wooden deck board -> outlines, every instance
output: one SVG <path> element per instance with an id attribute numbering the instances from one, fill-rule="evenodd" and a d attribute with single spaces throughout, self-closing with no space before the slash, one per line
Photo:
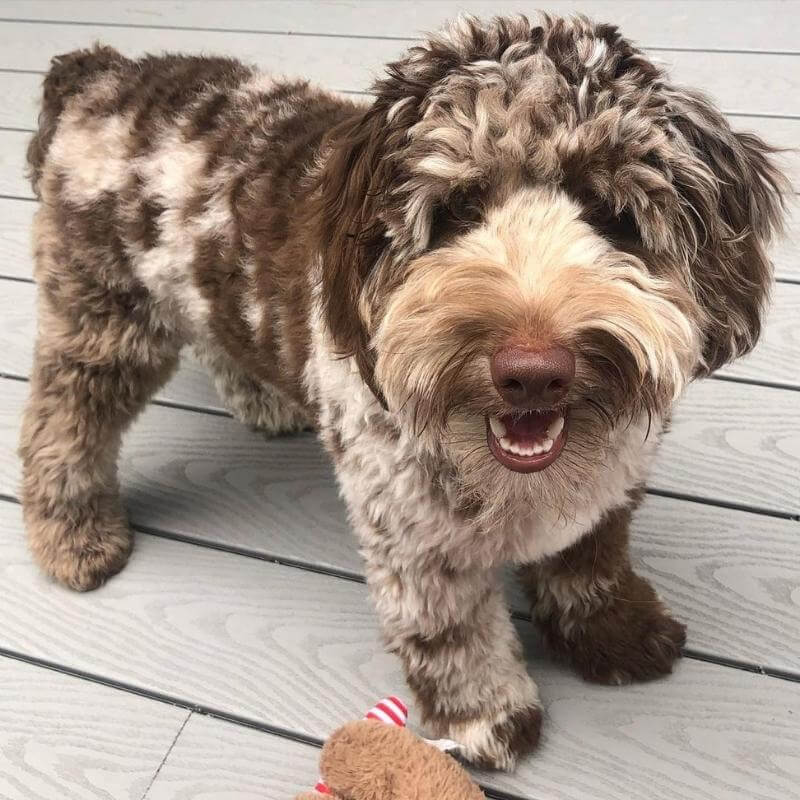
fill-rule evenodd
<path id="1" fill-rule="evenodd" d="M 0 542 L 2 646 L 211 707 L 215 710 L 322 739 L 341 722 L 359 715 L 379 697 L 402 689 L 402 678 L 395 658 L 382 653 L 379 634 L 362 584 L 141 534 L 132 561 L 121 575 L 93 594 L 76 594 L 45 580 L 31 564 L 23 544 L 18 506 L 0 503 L 7 534 Z M 624 798 L 641 795 L 656 800 L 678 796 L 773 798 L 791 796 L 800 773 L 795 743 L 800 735 L 800 684 L 686 659 L 669 680 L 616 689 L 586 685 L 542 656 L 530 624 L 518 623 L 546 710 L 546 737 L 536 758 L 525 761 L 514 775 L 483 775 L 486 785 L 530 797 Z"/>
<path id="2" fill-rule="evenodd" d="M 148 793 L 147 800 L 271 800 L 289 800 L 297 794 L 314 786 L 318 776 L 319 748 L 212 718 L 195 714 L 191 718 L 175 744 Z M 359 710 L 353 709 L 352 718 L 360 717 Z"/>
<path id="3" fill-rule="evenodd" d="M 25 131 L 7 130 L 0 130 L 0 195 L 4 195 L 22 198 L 32 198 L 33 194 L 30 184 L 25 176 L 25 153 L 31 134 Z"/>
<path id="4" fill-rule="evenodd" d="M 0 657 L 0 798 L 11 800 L 141 800 L 188 715 L 185 710 L 11 659 Z M 0 633 L 0 646 L 5 644 Z"/>
<path id="5" fill-rule="evenodd" d="M 494 0 L 426 0 L 414 3 L 387 3 L 380 0 L 356 0 L 315 3 L 311 12 L 309 3 L 292 0 L 251 0 L 234 4 L 220 0 L 189 4 L 172 0 L 139 0 L 135 2 L 98 3 L 94 0 L 4 0 L 0 5 L 0 15 L 7 18 L 143 25 L 187 26 L 194 28 L 265 30 L 288 33 L 317 33 L 328 35 L 390 36 L 415 38 L 422 32 L 435 28 L 463 11 L 489 17 L 505 9 Z M 800 52 L 795 30 L 789 25 L 776 25 L 775 20 L 791 15 L 791 3 L 760 0 L 758 4 L 740 4 L 732 14 L 725 3 L 696 0 L 633 2 L 621 0 L 552 0 L 518 0 L 511 6 L 533 18 L 541 7 L 555 14 L 585 13 L 600 21 L 613 23 L 644 46 L 707 49 L 734 49 Z"/>
<path id="6" fill-rule="evenodd" d="M 676 410 L 671 432 L 665 436 L 647 486 L 656 490 L 786 514 L 800 514 L 800 497 L 795 491 L 800 473 L 800 405 L 795 392 L 730 382 L 706 381 L 691 385 Z M 184 505 L 188 524 L 194 524 L 202 513 L 212 514 L 224 525 L 224 513 L 232 513 L 231 524 L 249 512 L 251 493 L 263 486 L 259 474 L 247 470 L 254 465 L 280 475 L 282 456 L 291 459 L 304 448 L 318 455 L 300 458 L 312 482 L 326 480 L 324 462 L 311 436 L 271 439 L 256 447 L 242 426 L 223 417 L 213 419 L 155 406 L 148 409 L 125 444 L 125 469 L 130 467 L 152 491 L 146 502 L 154 502 L 160 490 L 176 484 L 188 493 L 175 501 Z M 192 467 L 201 483 L 217 481 L 226 473 L 226 491 L 234 493 L 228 509 L 215 512 L 203 502 L 204 485 L 190 492 L 183 471 Z M 7 399 L 3 415 L 8 436 L 16 437 L 17 415 L 28 386 L 12 380 L 3 390 Z M 178 454 L 192 459 L 196 453 L 198 460 L 185 465 Z M 11 466 L 2 463 L 0 469 L 8 474 Z M 215 440 L 221 444 L 208 455 Z M 322 508 L 329 509 L 327 498 Z"/>
<path id="7" fill-rule="evenodd" d="M 800 493 L 795 491 L 800 479 L 800 406 L 796 392 L 726 382 L 723 388 L 716 381 L 702 381 L 692 385 L 676 408 L 670 431 L 664 438 L 647 484 L 654 489 L 796 515 L 800 509 Z"/>
<path id="8" fill-rule="evenodd" d="M 36 128 L 41 99 L 43 75 L 12 72 L 0 72 L 0 96 L 5 100 L 0 106 L 0 127 L 9 128 L 22 128 L 31 129 Z"/>
<path id="9" fill-rule="evenodd" d="M 36 287 L 32 283 L 0 279 L 0 340 L 7 344 L 0 352 L 0 374 L 27 377 L 31 370 L 36 329 L 35 296 Z M 228 413 L 219 397 L 207 372 L 187 348 L 184 352 L 180 369 L 163 390 L 157 393 L 156 399 L 166 402 L 192 406 L 211 411 Z M 4 242 L 0 238 L 0 253 L 4 248 Z"/>
<path id="10" fill-rule="evenodd" d="M 362 564 L 327 459 L 311 436 L 266 440 L 232 420 L 174 409 L 152 407 L 134 427 L 124 447 L 119 473 L 132 523 L 141 528 L 187 537 L 285 562 L 297 562 L 359 576 Z M 658 585 L 664 598 L 690 625 L 690 647 L 723 657 L 800 674 L 800 569 L 795 556 L 800 529 L 797 522 L 707 506 L 700 503 L 649 496 L 634 525 L 635 552 L 643 573 Z M 18 407 L 27 389 L 23 383 L 0 382 L 6 412 L 0 414 L 0 493 L 15 495 L 19 471 L 14 456 Z M 513 588 L 511 593 L 516 611 L 527 612 L 527 602 Z"/>
<path id="11" fill-rule="evenodd" d="M 281 74 L 300 75 L 336 90 L 365 90 L 382 66 L 400 55 L 409 43 L 382 39 L 343 37 L 328 37 L 321 48 L 318 37 L 311 36 L 202 30 L 155 29 L 7 22 L 0 25 L 0 68 L 44 70 L 52 54 L 63 53 L 101 40 L 129 55 L 166 50 L 200 52 L 228 53 Z M 800 82 L 793 55 L 770 53 L 687 51 L 657 51 L 659 60 L 670 66 L 675 81 L 702 87 L 728 112 L 791 115 L 800 115 Z M 31 40 L 36 40 L 37 47 L 30 47 Z"/>
<path id="12" fill-rule="evenodd" d="M 731 113 L 728 118 L 735 130 L 754 132 L 772 145 L 785 151 L 776 156 L 776 161 L 786 173 L 796 192 L 800 187 L 800 119 L 751 116 L 746 114 Z M 0 72 L 0 95 L 8 98 L 0 115 L 0 127 L 15 129 L 33 129 L 36 125 L 41 79 L 40 75 Z M 0 152 L 7 152 L 6 160 L 0 162 L 3 174 L 0 179 L 0 193 L 22 197 L 33 196 L 30 187 L 24 176 L 23 158 L 27 136 L 24 130 L 4 130 L 2 134 L 9 137 L 7 146 L 0 145 Z M 318 79 L 321 85 L 336 89 L 366 88 L 367 83 L 341 86 L 335 82 L 339 66 L 333 62 L 320 67 L 321 74 L 328 77 Z M 751 107 L 747 100 L 738 110 L 747 112 Z M 763 65 L 755 65 L 748 68 L 755 69 L 759 75 Z M 281 70 L 287 74 L 293 74 L 288 67 L 282 66 Z M 20 155 L 18 162 L 11 158 L 14 152 Z M 297 64 L 297 75 L 301 74 L 302 66 Z M 376 63 L 373 70 L 378 70 L 382 64 Z M 84 44 L 91 43 L 95 39 L 88 39 Z M 0 43 L 2 40 L 2 28 L 0 28 Z M 714 66 L 707 68 L 713 72 Z"/>
<path id="13" fill-rule="evenodd" d="M 16 199 L 0 198 L 0 276 L 24 280 L 31 280 L 33 274 L 31 236 L 31 227 L 37 206 L 35 202 Z"/>
<path id="14" fill-rule="evenodd" d="M 30 240 L 30 228 L 36 208 L 36 203 L 25 200 L 4 198 L 0 197 L 0 277 L 5 276 L 20 279 L 32 279 L 33 273 Z M 800 206 L 792 204 L 787 225 L 787 235 L 775 246 L 773 255 L 778 279 L 800 281 Z"/>

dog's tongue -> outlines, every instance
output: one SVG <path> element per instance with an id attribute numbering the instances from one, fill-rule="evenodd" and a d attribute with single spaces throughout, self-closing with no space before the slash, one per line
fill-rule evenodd
<path id="1" fill-rule="evenodd" d="M 531 443 L 548 438 L 548 430 L 558 421 L 561 416 L 560 412 L 554 410 L 545 412 L 531 412 L 521 416 L 507 415 L 500 418 L 506 430 L 506 435 L 510 440 L 522 443 Z"/>

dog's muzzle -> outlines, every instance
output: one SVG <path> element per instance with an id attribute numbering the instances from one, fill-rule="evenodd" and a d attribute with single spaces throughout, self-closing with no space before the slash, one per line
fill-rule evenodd
<path id="1" fill-rule="evenodd" d="M 507 415 L 487 417 L 487 438 L 490 451 L 503 466 L 518 472 L 534 472 L 544 469 L 557 459 L 566 441 L 567 418 L 565 409 L 558 407 L 567 395 L 575 375 L 575 359 L 573 354 L 563 346 L 536 347 L 516 344 L 499 348 L 490 359 L 491 376 L 498 393 L 515 411 Z"/>

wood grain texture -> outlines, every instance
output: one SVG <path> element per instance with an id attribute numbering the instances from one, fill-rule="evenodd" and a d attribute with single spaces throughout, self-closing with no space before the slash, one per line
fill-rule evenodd
<path id="1" fill-rule="evenodd" d="M 776 277 L 780 279 L 800 282 L 800 206 L 800 197 L 796 196 L 791 201 L 788 207 L 787 221 L 785 234 L 776 244 L 773 249 L 772 254 L 775 269 Z"/>
<path id="2" fill-rule="evenodd" d="M 330 476 L 328 463 L 312 435 L 266 439 L 231 419 L 153 406 L 143 414 L 124 443 L 121 467 L 133 509 L 151 507 L 146 524 L 170 531 L 182 520 L 180 530 L 187 535 L 200 520 L 209 520 L 215 524 L 244 525 L 248 516 L 258 511 L 278 527 L 290 519 L 299 497 L 314 511 L 303 523 L 326 529 L 331 519 L 341 520 L 334 530 L 346 529 Z M 800 509 L 800 498 L 795 490 L 800 472 L 800 410 L 795 393 L 769 388 L 713 381 L 692 385 L 678 407 L 671 432 L 664 439 L 648 484 L 652 488 L 710 500 L 797 514 Z M 17 460 L 11 456 L 16 445 L 18 418 L 28 386 L 16 381 L 3 382 L 2 436 L 9 455 L 0 468 L 10 479 L 4 482 L 11 492 L 17 485 Z M 265 509 L 260 494 L 267 492 L 270 502 Z M 215 500 L 209 501 L 209 490 L 215 489 Z"/>
<path id="3" fill-rule="evenodd" d="M 189 348 L 182 351 L 179 368 L 171 379 L 155 397 L 157 401 L 188 406 L 197 409 L 221 413 L 230 414 L 218 394 L 208 371 L 197 360 Z"/>
<path id="4" fill-rule="evenodd" d="M 311 437 L 266 441 L 231 420 L 153 406 L 136 425 L 124 445 L 120 473 L 129 514 L 133 525 L 253 553 L 271 561 L 299 562 L 353 575 L 362 574 L 362 564 L 327 460 Z M 674 611 L 689 624 L 691 647 L 721 656 L 800 673 L 800 523 L 707 506 L 699 503 L 650 496 L 636 518 L 634 529 L 635 552 L 642 573 L 655 582 Z M 15 456 L 18 420 L 15 415 L 26 386 L 0 382 L 5 413 L 0 410 L 0 492 L 15 496 L 19 470 Z M 514 582 L 509 584 L 511 604 L 517 612 L 527 612 L 527 602 Z"/>
<path id="5" fill-rule="evenodd" d="M 776 163 L 788 178 L 795 192 L 800 191 L 800 136 L 800 119 L 793 119 L 769 117 L 748 116 L 736 114 L 728 114 L 728 119 L 734 131 L 755 133 L 770 145 L 782 151 L 775 155 L 774 159 Z M 800 57 L 796 57 L 799 66 Z"/>
<path id="6" fill-rule="evenodd" d="M 646 723 L 646 700 L 639 701 L 643 716 L 630 714 L 630 706 L 615 708 L 622 692 L 612 691 L 602 704 L 595 702 L 589 709 L 603 714 L 603 723 L 595 731 L 605 740 L 599 759 L 595 752 L 575 753 L 584 736 L 574 737 L 572 728 L 583 723 L 583 686 L 572 695 L 572 686 L 548 705 L 548 736 L 543 750 L 522 769 L 533 777 L 527 782 L 518 775 L 505 777 L 503 788 L 537 800 L 556 798 L 646 798 L 669 796 L 667 787 L 676 777 L 668 773 L 672 765 L 669 761 L 658 766 L 658 754 L 639 755 L 631 765 L 629 741 L 638 734 L 636 727 L 644 724 L 651 732 L 678 716 L 667 712 L 660 696 L 656 701 L 657 722 Z M 264 797 L 288 798 L 314 780 L 319 749 L 195 715 L 191 718 L 149 792 L 148 800 L 208 800 L 222 796 L 231 800 L 260 800 Z M 720 760 L 718 748 L 730 744 L 717 741 L 715 726 L 701 720 L 697 726 L 677 723 L 667 747 L 684 764 L 693 760 L 686 755 L 696 740 L 706 738 L 705 746 L 711 755 L 703 771 L 710 775 L 719 774 L 724 783 L 708 797 L 736 797 L 738 776 L 723 773 L 725 756 Z M 691 775 L 678 779 L 682 790 L 698 789 L 696 766 L 690 763 Z M 714 675 L 713 669 L 703 665 L 698 669 L 698 684 Z M 637 769 L 647 759 L 651 768 L 646 776 L 637 774 Z M 594 785 L 591 769 L 603 770 L 600 785 Z M 568 741 L 565 757 L 556 763 L 557 749 Z M 496 783 L 497 776 L 474 775 L 484 783 Z M 615 722 L 620 728 L 612 729 L 610 742 L 605 722 Z M 655 787 L 646 784 L 655 770 L 659 779 Z M 578 756 L 576 764 L 568 765 L 567 757 Z M 686 735 L 687 742 L 674 741 L 680 733 Z M 768 762 L 768 754 L 762 750 L 758 757 Z M 616 776 L 613 764 L 617 757 L 619 762 Z M 769 797 L 772 786 L 762 791 Z M 649 739 L 638 746 L 652 744 Z"/>
<path id="7" fill-rule="evenodd" d="M 272 799 L 289 800 L 297 794 L 314 786 L 318 775 L 319 748 L 212 718 L 194 714 L 181 733 L 147 795 L 147 800 L 255 800 Z M 358 719 L 359 710 L 354 709 L 351 716 Z"/>
<path id="8" fill-rule="evenodd" d="M 0 127 L 25 128 L 32 129 L 36 126 L 42 92 L 43 75 L 11 72 L 0 72 L 0 96 L 5 100 L 0 106 Z"/>
<path id="9" fill-rule="evenodd" d="M 139 533 L 129 568 L 96 593 L 76 596 L 41 577 L 25 549 L 19 506 L 0 500 L 0 645 L 319 739 L 390 691 L 405 692 L 396 660 L 383 653 L 365 588 L 357 582 L 361 566 L 326 459 L 311 436 L 266 440 L 224 417 L 155 406 L 148 409 L 124 447 L 122 478 L 132 519 L 143 527 L 205 541 L 211 548 Z M 741 798 L 800 798 L 800 685 L 687 659 L 671 679 L 617 690 L 587 686 L 545 657 L 529 623 L 519 623 L 532 671 L 540 684 L 547 715 L 543 748 L 514 775 L 479 775 L 491 788 L 534 800 Z M 374 36 L 413 36 L 463 7 L 485 15 L 498 9 L 486 0 L 399 3 L 357 2 L 186 3 L 169 0 L 107 3 L 0 0 L 0 16 L 142 25 L 141 29 L 95 25 L 0 25 L 0 127 L 32 128 L 42 75 L 2 72 L 2 68 L 43 70 L 50 55 L 102 39 L 132 54 L 159 49 L 226 52 L 277 71 L 308 76 L 333 88 L 362 91 L 383 63 L 409 44 Z M 800 522 L 650 495 L 634 522 L 634 559 L 688 628 L 693 650 L 800 674 Z M 187 712 L 41 669 L 0 660 L 0 798 L 139 798 L 187 717 Z M 799 3 L 722 4 L 703 2 L 632 3 L 584 0 L 580 9 L 612 21 L 675 66 L 675 80 L 708 89 L 731 115 L 735 128 L 753 130 L 778 146 L 798 147 L 800 119 L 800 87 L 796 56 L 746 53 L 671 52 L 662 48 L 798 51 Z M 797 514 L 800 510 L 800 410 L 795 392 L 710 381 L 690 388 L 657 464 L 651 485 L 663 490 Z M 195 714 L 180 733 L 147 799 L 287 798 L 314 783 L 318 749 Z M 779 294 L 760 350 L 728 371 L 736 377 L 798 384 L 798 294 L 795 285 Z M 30 364 L 32 287 L 0 280 L 0 363 Z M 0 198 L 0 276 L 29 277 L 28 232 L 34 203 Z M 16 440 L 25 382 L 0 379 L 0 492 L 15 495 L 18 478 Z M 28 132 L 0 131 L 0 195 L 31 196 L 23 171 Z M 201 368 L 187 358 L 161 400 L 217 409 L 221 406 Z M 800 281 L 800 212 L 793 208 L 788 239 L 774 251 L 778 276 Z M 301 562 L 351 574 L 351 581 L 213 549 L 236 548 L 270 559 Z M 147 25 L 242 29 L 238 32 L 147 29 Z M 251 34 L 252 29 L 344 35 L 340 37 Z M 790 152 L 783 162 L 798 187 L 800 156 Z M 526 606 L 513 583 L 508 593 L 517 611 Z M 7 679 L 7 663 L 31 674 Z M 573 4 L 554 0 L 547 8 L 558 13 Z"/>
<path id="10" fill-rule="evenodd" d="M 696 383 L 690 387 L 676 409 L 670 433 L 665 436 L 648 483 L 651 488 L 697 497 L 797 515 L 800 510 L 800 410 L 797 393 L 785 390 L 709 380 Z"/>
<path id="11" fill-rule="evenodd" d="M 5 646 L 252 719 L 322 739 L 343 721 L 358 716 L 379 697 L 404 687 L 396 659 L 383 653 L 364 585 L 144 535 L 139 537 L 133 559 L 123 573 L 97 592 L 79 595 L 47 582 L 31 565 L 21 539 L 17 506 L 0 507 L 6 536 L 0 541 L 0 613 L 5 620 L 0 639 Z M 531 669 L 539 682 L 546 711 L 546 734 L 539 755 L 523 763 L 515 775 L 482 775 L 486 785 L 529 797 L 586 798 L 770 798 L 790 796 L 800 776 L 797 742 L 800 735 L 800 685 L 685 659 L 669 680 L 614 690 L 585 684 L 542 656 L 530 624 L 519 623 Z"/>
<path id="12" fill-rule="evenodd" d="M 464 11 L 486 17 L 498 13 L 498 4 L 492 0 L 431 0 L 406 4 L 358 0 L 314 3 L 285 0 L 234 2 L 223 0 L 190 4 L 163 0 L 140 0 L 133 2 L 99 3 L 95 0 L 71 0 L 69 4 L 54 0 L 4 0 L 0 5 L 0 15 L 9 18 L 145 25 L 174 25 L 223 29 L 267 30 L 289 33 L 318 33 L 342 35 L 415 37 Z M 585 13 L 601 21 L 617 24 L 630 36 L 647 46 L 710 49 L 721 48 L 799 51 L 795 30 L 800 11 L 796 3 L 760 0 L 758 4 L 739 4 L 733 14 L 723 2 L 696 1 L 632 3 L 618 0 L 551 0 L 546 5 L 547 11 L 558 14 Z M 542 4 L 539 0 L 518 0 L 512 7 L 533 17 Z"/>
<path id="13" fill-rule="evenodd" d="M 638 572 L 651 581 L 674 614 L 688 626 L 688 645 L 695 651 L 800 675 L 800 523 L 670 498 L 648 496 L 634 517 L 631 535 L 633 561 Z M 515 611 L 527 613 L 528 604 L 516 580 L 507 581 L 509 603 Z"/>
<path id="14" fill-rule="evenodd" d="M 0 796 L 5 800 L 86 800 L 91 798 L 140 800 L 188 715 L 188 711 L 8 658 L 0 658 Z"/>
<path id="15" fill-rule="evenodd" d="M 33 193 L 29 182 L 25 176 L 25 153 L 31 134 L 23 131 L 0 130 L 0 195 L 6 195 L 23 198 L 33 198 Z M 4 27 L 0 25 L 0 33 Z"/>
<path id="16" fill-rule="evenodd" d="M 33 269 L 31 251 L 31 227 L 37 204 L 29 201 L 0 198 L 0 275 L 16 278 L 32 279 Z"/>
<path id="17" fill-rule="evenodd" d="M 671 433 L 666 436 L 652 474 L 650 487 L 712 500 L 795 514 L 800 511 L 800 493 L 795 490 L 800 483 L 800 407 L 796 393 L 771 388 L 710 380 L 691 385 L 676 410 Z M 12 309 L 5 324 L 8 356 L 0 351 L 0 372 L 6 362 L 9 373 L 25 375 L 23 349 L 30 346 L 28 315 L 16 324 Z M 780 375 L 791 379 L 796 358 L 797 319 L 789 319 L 774 338 L 779 343 L 767 346 L 765 364 L 774 363 L 787 370 Z M 144 474 L 164 473 L 167 468 L 161 457 L 165 433 L 156 429 L 150 434 L 143 433 L 148 427 L 138 427 L 130 442 L 143 441 L 143 458 L 153 465 L 143 470 Z M 182 447 L 194 448 L 208 438 L 201 433 L 209 423 L 205 418 L 181 417 L 183 425 L 193 424 L 198 441 L 190 442 L 190 437 L 176 437 L 175 452 L 185 452 Z M 195 368 L 181 382 L 189 398 L 197 385 L 202 387 L 202 372 Z M 14 282 L 0 282 L 9 296 L 19 297 L 33 289 L 28 284 Z M 786 353 L 793 359 L 781 362 L 781 342 L 788 337 L 795 343 Z M 225 453 L 237 452 L 239 439 L 227 439 Z M 217 427 L 234 426 L 239 437 L 245 434 L 232 422 L 218 420 L 212 424 Z M 169 411 L 153 409 L 144 418 L 156 420 Z M 796 286 L 782 285 L 778 290 L 790 292 L 796 299 Z M 213 403 L 211 388 L 207 387 L 202 402 Z M 743 373 L 764 375 L 751 367 L 742 366 Z M 285 440 L 273 440 L 268 447 L 281 448 Z M 167 436 L 177 429 L 165 421 Z M 171 391 L 166 387 L 161 396 L 169 398 Z"/>
<path id="18" fill-rule="evenodd" d="M 0 25 L 0 69 L 45 70 L 51 56 L 88 45 L 99 39 L 129 55 L 166 50 L 230 54 L 281 74 L 300 75 L 336 90 L 366 90 L 383 65 L 399 56 L 409 43 L 384 39 L 341 37 L 325 37 L 324 44 L 315 36 L 204 30 L 154 29 L 89 25 L 40 24 L 19 22 L 7 22 Z M 674 81 L 704 88 L 727 112 L 800 115 L 800 80 L 793 55 L 768 53 L 683 51 L 658 50 L 652 56 L 671 68 Z"/>

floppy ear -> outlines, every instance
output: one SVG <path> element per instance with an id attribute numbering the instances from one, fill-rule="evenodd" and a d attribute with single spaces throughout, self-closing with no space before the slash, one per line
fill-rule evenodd
<path id="1" fill-rule="evenodd" d="M 697 248 L 691 267 L 694 294 L 708 317 L 704 325 L 703 363 L 697 373 L 706 375 L 753 348 L 760 335 L 763 314 L 771 286 L 772 270 L 767 251 L 771 238 L 782 229 L 784 204 L 782 195 L 789 188 L 786 180 L 770 159 L 776 151 L 754 134 L 733 132 L 724 116 L 700 93 L 682 89 L 671 94 L 668 113 L 675 128 L 689 151 L 674 164 L 675 183 L 693 227 Z"/>
<path id="2" fill-rule="evenodd" d="M 386 227 L 381 215 L 390 183 L 391 168 L 387 148 L 389 134 L 386 115 L 377 104 L 365 112 L 356 112 L 352 118 L 339 124 L 330 134 L 330 147 L 320 178 L 317 212 L 322 258 L 322 300 L 324 316 L 338 349 L 343 356 L 354 356 L 363 379 L 385 409 L 386 403 L 374 379 L 375 358 L 369 340 L 363 292 L 368 277 L 387 246 Z"/>

